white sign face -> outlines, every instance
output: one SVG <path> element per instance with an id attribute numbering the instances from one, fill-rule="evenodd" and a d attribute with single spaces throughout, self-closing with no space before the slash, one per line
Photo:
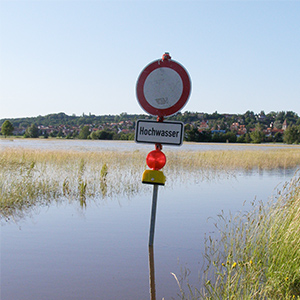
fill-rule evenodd
<path id="1" fill-rule="evenodd" d="M 179 74 L 174 70 L 170 68 L 162 67 L 152 71 L 148 76 L 145 81 L 144 86 L 144 94 L 147 102 L 153 107 L 159 109 L 167 109 L 173 106 L 178 102 L 181 97 L 183 90 L 183 83 L 181 78 Z"/>
<path id="2" fill-rule="evenodd" d="M 172 145 L 176 145 L 178 146 L 182 145 L 183 139 L 183 131 L 184 126 L 182 122 L 160 122 L 148 120 L 138 120 L 136 126 L 135 137 L 135 141 L 141 143 L 156 143 Z"/>

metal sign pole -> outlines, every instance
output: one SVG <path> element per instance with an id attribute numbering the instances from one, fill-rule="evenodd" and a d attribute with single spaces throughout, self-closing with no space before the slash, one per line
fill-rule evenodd
<path id="1" fill-rule="evenodd" d="M 187 102 L 189 98 L 191 90 L 191 81 L 189 75 L 183 66 L 172 60 L 168 52 L 165 52 L 161 59 L 155 61 L 146 66 L 139 75 L 136 86 L 136 93 L 137 99 L 141 107 L 149 114 L 153 116 L 157 116 L 157 122 L 151 122 L 147 120 L 138 120 L 135 135 L 135 141 L 143 143 L 155 143 L 156 150 L 152 151 L 147 155 L 146 162 L 148 166 L 151 170 L 145 170 L 142 177 L 142 183 L 149 184 L 153 184 L 153 191 L 152 206 L 149 239 L 150 279 L 151 295 L 151 300 L 155 300 L 154 265 L 153 248 L 155 225 L 158 189 L 158 185 L 165 185 L 166 178 L 161 170 L 165 165 L 167 159 L 162 151 L 162 144 L 167 144 L 180 146 L 183 141 L 184 124 L 180 122 L 164 122 L 164 117 L 173 115 L 182 109 Z"/>
<path id="2" fill-rule="evenodd" d="M 151 220 L 150 227 L 149 242 L 149 246 L 153 246 L 154 234 L 155 228 L 156 210 L 157 204 L 158 186 L 159 185 L 155 184 L 153 186 L 153 196 L 152 203 Z"/>

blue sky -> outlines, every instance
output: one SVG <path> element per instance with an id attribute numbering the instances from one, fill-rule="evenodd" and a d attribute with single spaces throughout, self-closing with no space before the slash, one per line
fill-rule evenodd
<path id="1" fill-rule="evenodd" d="M 262 109 L 267 113 L 271 111 L 294 111 L 300 115 L 300 1 L 119 1 L 24 1 L 9 1 L 1 0 L 0 5 L 0 74 L 1 78 L 0 95 L 0 118 L 8 118 L 34 116 L 60 112 L 79 115 L 92 113 L 98 115 L 128 113 L 144 113 L 136 100 L 135 89 L 137 78 L 144 67 L 152 61 L 160 58 L 164 52 L 168 51 L 173 59 L 181 63 L 189 72 L 192 82 L 192 92 L 188 102 L 183 111 L 231 113 L 243 113 L 249 110 L 259 113 Z"/>

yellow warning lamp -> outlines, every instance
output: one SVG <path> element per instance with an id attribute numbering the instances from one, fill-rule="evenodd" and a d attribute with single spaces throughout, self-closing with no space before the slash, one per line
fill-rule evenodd
<path id="1" fill-rule="evenodd" d="M 162 171 L 156 170 L 145 170 L 143 173 L 142 179 L 142 183 L 148 184 L 152 184 L 163 185 L 165 184 L 166 178 L 163 173 Z"/>
<path id="2" fill-rule="evenodd" d="M 146 160 L 147 165 L 153 170 L 145 170 L 142 177 L 142 183 L 149 184 L 165 185 L 166 178 L 163 173 L 162 171 L 158 171 L 162 168 L 163 168 L 166 162 L 166 157 L 164 153 L 159 149 L 157 148 L 158 149 L 152 151 L 147 155 Z"/>

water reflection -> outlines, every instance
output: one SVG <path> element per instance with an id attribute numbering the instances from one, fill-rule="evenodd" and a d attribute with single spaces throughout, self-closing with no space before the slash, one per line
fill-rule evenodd
<path id="1" fill-rule="evenodd" d="M 52 203 L 61 203 L 65 202 L 74 205 L 79 203 L 82 209 L 87 207 L 91 202 L 101 203 L 106 199 L 125 198 L 130 198 L 150 191 L 150 187 L 146 186 L 141 183 L 141 177 L 144 167 L 142 163 L 137 167 L 129 168 L 130 162 L 122 164 L 104 163 L 100 164 L 100 168 L 92 162 L 89 163 L 83 159 L 66 164 L 52 163 L 47 161 L 45 164 L 41 163 L 32 163 L 30 160 L 22 162 L 16 162 L 12 165 L 8 164 L 4 164 L 0 174 L 1 191 L 0 212 L 0 218 L 6 221 L 12 220 L 17 221 L 29 216 L 39 207 L 49 206 Z M 222 172 L 215 170 L 194 170 L 190 168 L 183 169 L 170 168 L 166 169 L 167 183 L 167 188 L 172 189 L 179 185 L 192 185 L 215 180 L 223 177 L 234 176 L 234 172 Z"/>
<path id="2" fill-rule="evenodd" d="M 46 150 L 61 150 L 84 151 L 88 152 L 93 151 L 99 151 L 115 149 L 124 150 L 149 149 L 149 144 L 138 144 L 133 141 L 105 141 L 77 140 L 47 139 L 19 139 L 0 139 L 0 146 L 3 148 L 26 148 Z M 197 143 L 185 142 L 181 147 L 167 146 L 163 147 L 166 149 L 171 149 L 175 151 L 180 150 L 204 151 L 211 150 L 266 150 L 271 148 L 276 149 L 292 147 L 299 147 L 299 145 L 271 144 L 225 144 L 220 143 L 216 144 L 212 143 Z"/>
<path id="3" fill-rule="evenodd" d="M 129 174 L 127 168 L 120 168 L 117 173 L 115 170 L 107 171 L 107 169 L 98 174 L 87 169 L 84 175 L 78 172 L 73 178 L 70 172 L 66 178 L 66 173 L 53 172 L 53 174 L 47 173 L 48 177 L 36 166 L 29 177 L 27 172 L 20 173 L 13 171 L 4 178 L 0 206 L 0 220 L 7 222 L 11 221 L 16 222 L 31 216 L 37 214 L 42 207 L 47 207 L 54 203 L 58 204 L 67 203 L 71 205 L 79 205 L 81 209 L 85 209 L 93 203 L 104 203 L 108 200 L 131 199 L 137 195 L 144 195 L 150 193 L 151 186 L 146 186 L 141 183 L 141 176 L 142 172 L 139 170 L 134 170 Z M 180 186 L 184 189 L 188 189 L 195 186 L 200 186 L 204 184 L 210 184 L 220 183 L 225 180 L 234 180 L 238 183 L 238 178 L 257 176 L 262 179 L 266 177 L 272 178 L 283 177 L 292 177 L 296 171 L 295 169 L 258 170 L 228 171 L 210 170 L 186 170 L 166 169 L 167 184 L 164 189 L 173 190 Z M 121 180 L 116 180 L 112 173 L 117 174 Z M 9 178 L 15 175 L 13 179 Z"/>
<path id="4" fill-rule="evenodd" d="M 156 300 L 156 296 L 155 279 L 155 274 L 154 257 L 154 251 L 153 246 L 149 246 L 149 275 L 150 293 L 150 300 Z"/>
<path id="5" fill-rule="evenodd" d="M 276 172 L 272 175 L 266 172 L 262 181 L 257 171 L 251 177 L 241 173 L 235 178 L 229 176 L 208 181 L 192 182 L 181 185 L 179 180 L 171 186 L 170 180 L 159 192 L 155 238 L 155 249 L 145 249 L 148 239 L 152 189 L 140 184 L 138 193 L 130 199 L 124 197 L 122 193 L 116 198 L 102 198 L 100 193 L 95 197 L 91 197 L 87 193 L 85 210 L 81 209 L 78 197 L 50 199 L 50 202 L 39 200 L 39 204 L 24 211 L 28 216 L 35 215 L 33 220 L 25 217 L 17 225 L 7 224 L 1 228 L 1 295 L 3 300 L 18 299 L 26 300 L 37 299 L 55 299 L 59 300 L 100 299 L 112 300 L 119 299 L 172 299 L 178 299 L 178 286 L 171 272 L 180 277 L 181 265 L 190 269 L 189 282 L 197 288 L 199 269 L 202 265 L 202 255 L 204 251 L 204 234 L 215 230 L 214 221 L 206 218 L 215 217 L 221 211 L 251 210 L 251 204 L 243 207 L 243 201 L 252 201 L 256 195 L 258 200 L 267 200 L 276 185 L 289 179 Z M 113 182 L 107 174 L 108 196 Z M 141 177 L 141 172 L 134 180 L 139 181 Z M 76 191 L 78 181 L 74 180 Z M 72 181 L 69 186 L 72 192 Z M 181 176 L 190 176 L 186 173 Z"/>

